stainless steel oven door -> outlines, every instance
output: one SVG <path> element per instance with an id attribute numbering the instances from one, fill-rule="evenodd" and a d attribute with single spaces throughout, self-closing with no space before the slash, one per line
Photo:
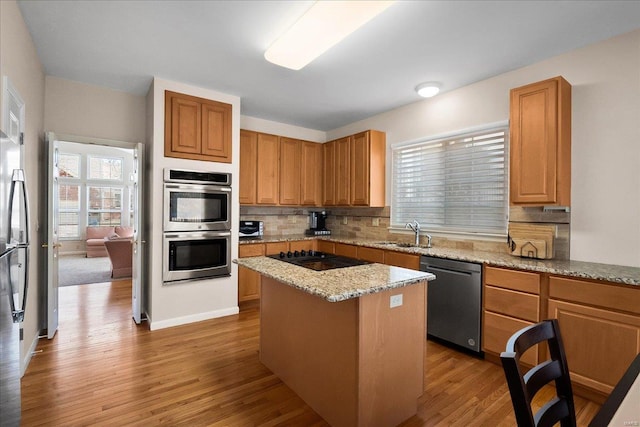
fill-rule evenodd
<path id="1" fill-rule="evenodd" d="M 168 284 L 179 281 L 229 276 L 231 272 L 231 233 L 227 231 L 209 231 L 205 232 L 165 233 L 163 239 L 163 283 Z"/>
<path id="2" fill-rule="evenodd" d="M 222 186 L 164 183 L 164 232 L 183 231 L 226 230 L 231 229 L 231 187 Z"/>

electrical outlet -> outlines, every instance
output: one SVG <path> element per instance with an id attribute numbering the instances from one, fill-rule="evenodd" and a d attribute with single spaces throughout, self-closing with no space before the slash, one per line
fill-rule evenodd
<path id="1" fill-rule="evenodd" d="M 393 308 L 398 307 L 403 305 L 403 294 L 398 294 L 396 295 L 392 295 L 390 298 L 390 308 Z"/>
<path id="2" fill-rule="evenodd" d="M 342 224 L 345 225 L 347 225 L 348 221 L 347 216 L 344 216 L 342 220 Z"/>
<path id="3" fill-rule="evenodd" d="M 379 217 L 378 219 L 377 217 L 372 219 L 372 226 L 376 227 L 379 226 Z"/>

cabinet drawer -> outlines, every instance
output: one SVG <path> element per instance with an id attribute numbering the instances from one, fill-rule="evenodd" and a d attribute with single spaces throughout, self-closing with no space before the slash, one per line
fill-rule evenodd
<path id="1" fill-rule="evenodd" d="M 551 276 L 549 283 L 549 292 L 550 298 L 568 300 L 613 309 L 619 311 L 623 311 L 640 314 L 640 287 L 633 288 L 629 288 L 603 283 L 597 283 L 563 277 Z"/>
<path id="2" fill-rule="evenodd" d="M 540 275 L 536 273 L 517 271 L 492 267 L 485 267 L 485 284 L 518 291 L 539 294 L 540 290 Z"/>
<path id="3" fill-rule="evenodd" d="M 281 252 L 287 252 L 289 249 L 289 242 L 271 242 L 265 244 L 265 249 L 266 255 L 273 255 L 278 254 Z"/>
<path id="4" fill-rule="evenodd" d="M 346 244 L 336 243 L 335 246 L 335 254 L 338 255 L 352 258 L 356 258 L 357 256 L 357 246 Z"/>
<path id="5" fill-rule="evenodd" d="M 325 240 L 318 240 L 317 243 L 317 250 L 321 252 L 329 253 L 334 254 L 335 252 L 335 246 L 334 242 L 327 241 Z"/>
<path id="6" fill-rule="evenodd" d="M 246 257 L 261 256 L 265 254 L 265 249 L 264 244 L 251 244 L 239 245 L 239 258 Z"/>
<path id="7" fill-rule="evenodd" d="M 538 296 L 511 290 L 489 286 L 485 286 L 484 292 L 484 299 L 485 309 L 494 312 L 499 313 L 534 322 L 539 322 L 539 298 Z"/>
<path id="8" fill-rule="evenodd" d="M 485 311 L 484 318 L 483 350 L 494 353 L 499 354 L 505 350 L 507 342 L 512 335 L 519 330 L 525 327 L 532 325 L 533 323 Z M 537 364 L 538 356 L 537 344 L 522 355 L 521 360 L 525 363 L 532 366 Z"/>
<path id="9" fill-rule="evenodd" d="M 357 247 L 357 258 L 365 261 L 379 263 L 384 263 L 384 250 L 380 249 L 363 247 Z"/>
<path id="10" fill-rule="evenodd" d="M 384 263 L 388 265 L 396 266 L 416 270 L 420 270 L 420 256 L 393 251 L 385 251 L 385 259 Z"/>

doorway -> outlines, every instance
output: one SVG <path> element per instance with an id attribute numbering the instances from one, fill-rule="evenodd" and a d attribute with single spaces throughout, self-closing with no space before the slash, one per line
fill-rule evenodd
<path id="1" fill-rule="evenodd" d="M 53 338 L 57 329 L 59 312 L 58 299 L 59 286 L 91 286 L 91 284 L 125 280 L 131 281 L 132 299 L 132 317 L 137 324 L 142 321 L 142 275 L 141 218 L 142 202 L 141 179 L 143 175 L 142 144 L 108 140 L 59 135 L 49 132 L 47 136 L 48 152 L 46 182 L 47 205 L 47 219 L 42 221 L 47 225 L 46 242 L 43 246 L 47 248 L 46 265 L 45 296 L 41 300 L 43 308 L 43 327 L 47 332 L 47 338 Z"/>

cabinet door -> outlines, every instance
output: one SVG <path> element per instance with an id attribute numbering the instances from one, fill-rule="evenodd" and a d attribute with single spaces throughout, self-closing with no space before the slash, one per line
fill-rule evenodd
<path id="1" fill-rule="evenodd" d="M 323 144 L 323 189 L 322 206 L 333 206 L 336 204 L 335 193 L 336 165 L 335 160 L 336 144 L 334 140 Z"/>
<path id="2" fill-rule="evenodd" d="M 231 124 L 232 105 L 219 102 L 210 101 L 202 103 L 202 141 L 201 154 L 210 158 L 214 161 L 228 163 L 232 163 Z"/>
<path id="3" fill-rule="evenodd" d="M 548 305 L 549 317 L 558 319 L 571 377 L 573 381 L 606 394 L 610 393 L 636 355 L 640 352 L 640 316 L 624 314 L 602 309 L 550 299 Z"/>
<path id="4" fill-rule="evenodd" d="M 315 143 L 303 140 L 301 148 L 301 157 L 300 186 L 301 191 L 300 200 L 300 205 L 311 206 L 316 206 L 321 204 L 323 168 L 322 169 L 323 161 L 322 155 L 323 153 L 323 144 Z"/>
<path id="5" fill-rule="evenodd" d="M 257 204 L 262 204 L 277 205 L 279 200 L 278 192 L 279 178 L 279 136 L 259 133 L 257 145 Z"/>
<path id="6" fill-rule="evenodd" d="M 510 97 L 510 204 L 536 205 L 553 204 L 569 205 L 570 199 L 570 86 L 564 79 L 555 78 L 511 90 Z"/>
<path id="7" fill-rule="evenodd" d="M 241 302 L 259 299 L 260 295 L 260 285 L 261 277 L 260 273 L 256 272 L 241 266 L 238 269 L 238 301 Z"/>
<path id="8" fill-rule="evenodd" d="M 165 91 L 165 156 L 172 157 L 188 154 L 200 154 L 201 150 L 201 105 L 197 98 L 187 96 L 172 92 Z"/>
<path id="9" fill-rule="evenodd" d="M 341 206 L 348 206 L 350 202 L 350 145 L 351 137 L 346 137 L 335 141 L 335 194 L 335 204 Z"/>
<path id="10" fill-rule="evenodd" d="M 280 137 L 280 143 L 279 168 L 280 172 L 279 177 L 279 205 L 300 205 L 300 194 L 301 154 L 301 141 L 284 137 Z"/>
<path id="11" fill-rule="evenodd" d="M 350 145 L 350 204 L 357 206 L 368 206 L 369 202 L 370 175 L 369 162 L 370 155 L 369 134 L 367 131 L 353 136 Z"/>
<path id="12" fill-rule="evenodd" d="M 239 191 L 239 200 L 240 204 L 252 205 L 256 203 L 257 184 L 256 180 L 257 176 L 257 148 L 258 136 L 256 132 L 240 130 L 240 163 L 239 170 L 240 174 Z"/>

